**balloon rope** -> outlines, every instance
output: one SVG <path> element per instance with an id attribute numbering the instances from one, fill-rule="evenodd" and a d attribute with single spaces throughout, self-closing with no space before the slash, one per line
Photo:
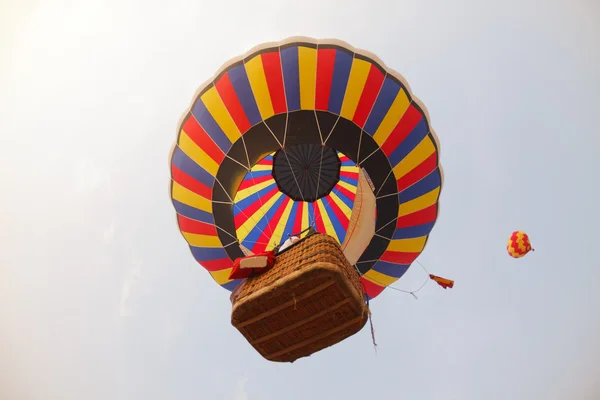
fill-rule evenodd
<path id="1" fill-rule="evenodd" d="M 250 162 L 247 147 L 244 140 L 243 136 L 241 137 L 243 146 L 245 151 L 248 163 L 248 167 L 250 168 L 248 172 L 250 174 L 253 184 L 254 187 L 256 187 L 256 183 L 253 171 L 250 167 Z M 260 205 L 259 211 L 263 209 L 264 205 L 262 198 L 260 194 L 260 190 L 258 190 L 253 194 L 257 195 Z M 270 232 L 272 238 L 273 234 L 273 231 L 270 225 L 270 223 L 267 223 L 267 227 Z M 260 218 L 264 217 L 264 215 Z"/>
<path id="2" fill-rule="evenodd" d="M 258 190 L 254 193 L 256 194 L 258 198 L 260 203 L 260 207 L 259 210 L 263 210 L 261 209 L 265 206 L 264 205 L 260 192 L 262 191 Z M 249 172 L 252 178 L 253 184 L 253 186 L 256 186 L 256 183 L 253 172 L 251 171 Z M 267 227 L 269 230 L 271 234 L 271 238 L 273 235 L 274 234 L 270 223 L 267 223 Z M 264 213 L 263 216 L 260 218 L 264 217 Z"/>
<path id="3" fill-rule="evenodd" d="M 362 281 L 360 281 L 363 293 L 365 294 L 366 300 L 367 309 L 368 317 L 370 323 L 370 327 L 373 345 L 376 353 L 377 353 L 377 344 L 375 338 L 375 332 L 374 327 L 372 321 L 372 313 L 370 309 L 370 304 L 368 296 L 366 296 L 366 289 Z M 356 264 L 354 267 L 360 277 L 361 273 Z"/>
<path id="4" fill-rule="evenodd" d="M 420 291 L 430 280 L 429 275 L 429 273 L 425 267 L 417 260 L 415 260 L 422 268 L 426 273 L 427 274 L 427 278 L 426 279 L 423 283 L 418 289 L 411 291 L 409 291 L 394 287 L 395 286 L 388 285 L 387 288 L 400 292 L 412 295 L 415 299 L 419 298 L 414 294 Z M 368 279 L 384 287 L 386 287 L 385 283 L 380 282 L 375 279 L 371 277 Z"/>
<path id="5" fill-rule="evenodd" d="M 372 338 L 372 342 L 375 350 L 376 353 L 377 351 L 377 344 L 375 338 L 375 332 L 372 320 L 372 313 L 370 309 L 370 306 L 369 301 L 367 298 L 368 317 L 370 325 L 370 329 Z"/>
<path id="6" fill-rule="evenodd" d="M 323 213 L 319 213 L 319 214 L 316 218 L 315 216 L 314 223 L 316 229 L 316 225 L 317 221 L 322 220 L 324 226 L 326 227 L 328 226 L 333 227 L 333 224 L 330 222 L 325 222 L 325 220 L 323 220 Z M 331 203 L 329 201 L 329 196 L 326 196 L 321 199 L 320 200 L 332 209 Z"/>
<path id="7" fill-rule="evenodd" d="M 263 230 L 259 227 L 258 226 L 258 222 L 254 217 L 254 213 L 252 216 L 248 216 L 234 201 L 230 196 L 227 191 L 221 183 L 216 177 L 216 181 L 222 189 L 230 200 L 232 205 L 239 210 L 244 217 L 248 220 L 248 219 L 252 219 L 256 226 L 260 231 L 261 233 L 265 234 Z M 218 228 L 224 231 L 228 234 L 236 239 L 237 239 L 237 236 L 234 236 L 230 234 L 226 231 L 220 228 Z"/>
<path id="8" fill-rule="evenodd" d="M 303 202 L 305 202 L 302 191 L 299 184 L 296 176 L 289 160 L 287 153 L 285 149 L 282 149 L 287 161 L 289 167 L 291 172 L 292 172 L 293 177 L 296 184 L 299 192 L 301 196 Z"/>
<path id="9" fill-rule="evenodd" d="M 247 220 L 250 219 L 255 223 L 255 227 L 263 234 L 266 235 L 266 234 L 258 225 L 259 221 L 260 222 L 260 218 L 258 222 L 254 217 L 255 215 L 255 213 L 250 216 L 249 216 L 236 204 L 234 204 L 235 208 L 237 208 L 240 212 Z"/>
<path id="10" fill-rule="evenodd" d="M 320 184 L 321 173 L 323 157 L 324 146 L 322 146 L 321 149 L 320 161 L 319 166 L 319 170 L 317 183 L 315 197 L 318 197 L 319 188 Z"/>

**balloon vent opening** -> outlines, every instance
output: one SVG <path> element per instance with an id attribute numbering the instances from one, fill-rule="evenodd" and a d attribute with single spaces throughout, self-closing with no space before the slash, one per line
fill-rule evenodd
<path id="1" fill-rule="evenodd" d="M 274 156 L 272 175 L 280 191 L 295 201 L 313 202 L 329 194 L 339 181 L 341 164 L 337 151 L 332 148 L 318 144 L 299 144 L 286 147 L 277 151 Z"/>

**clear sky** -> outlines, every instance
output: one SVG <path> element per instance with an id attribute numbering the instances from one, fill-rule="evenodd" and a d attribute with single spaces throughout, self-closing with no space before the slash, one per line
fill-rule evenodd
<path id="1" fill-rule="evenodd" d="M 598 244 L 598 172 L 600 93 L 600 4 L 595 0 L 409 0 L 198 1 L 69 0 L 1 0 L 0 25 L 0 398 L 8 400 L 136 400 L 174 399 L 239 400 L 356 399 L 555 400 L 600 398 L 600 265 L 594 249 Z M 177 124 L 197 88 L 225 62 L 262 42 L 280 40 L 293 35 L 338 38 L 377 54 L 387 65 L 401 72 L 427 107 L 441 143 L 441 160 L 445 173 L 440 216 L 420 261 L 433 273 L 457 280 L 451 291 L 429 283 L 417 299 L 388 289 L 371 304 L 379 352 L 374 352 L 368 328 L 330 349 L 290 365 L 265 362 L 230 324 L 229 293 L 219 287 L 194 260 L 176 226 L 174 210 L 169 200 L 169 150 L 176 136 Z M 520 260 L 510 259 L 505 250 L 507 237 L 516 228 L 529 233 L 537 251 Z M 414 290 L 426 276 L 416 265 L 395 286 Z"/>

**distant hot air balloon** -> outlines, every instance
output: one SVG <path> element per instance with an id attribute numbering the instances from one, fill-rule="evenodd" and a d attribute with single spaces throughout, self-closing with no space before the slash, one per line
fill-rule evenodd
<path id="1" fill-rule="evenodd" d="M 514 231 L 508 240 L 507 249 L 510 256 L 514 258 L 520 258 L 526 255 L 530 251 L 534 250 L 531 245 L 528 235 L 522 231 Z"/>

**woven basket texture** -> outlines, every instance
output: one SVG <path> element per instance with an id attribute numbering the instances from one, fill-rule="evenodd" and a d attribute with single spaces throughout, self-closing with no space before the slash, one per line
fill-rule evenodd
<path id="1" fill-rule="evenodd" d="M 278 256 L 273 268 L 263 274 L 248 279 L 233 302 L 231 322 L 265 359 L 281 362 L 292 362 L 299 358 L 308 356 L 327 347 L 331 346 L 353 335 L 362 329 L 368 318 L 368 312 L 358 274 L 348 262 L 336 240 L 326 234 L 312 234 Z"/>

